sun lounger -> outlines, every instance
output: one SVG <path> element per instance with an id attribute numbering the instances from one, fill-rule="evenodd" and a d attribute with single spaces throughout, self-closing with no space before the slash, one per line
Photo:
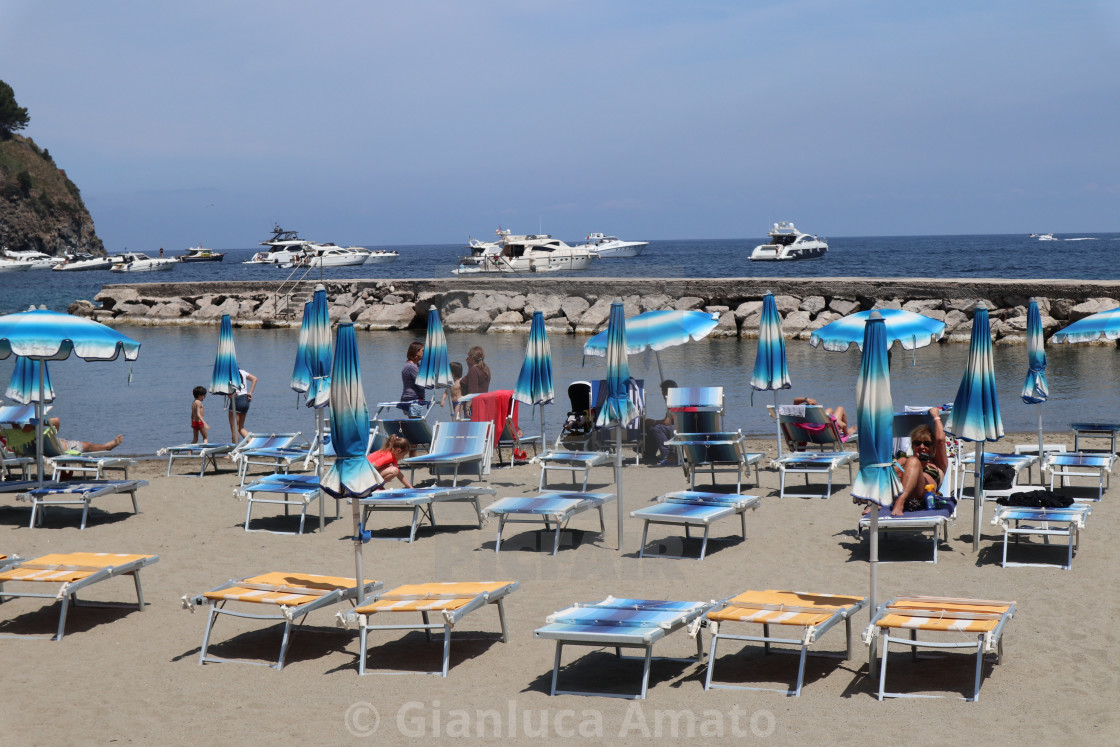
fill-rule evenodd
<path id="1" fill-rule="evenodd" d="M 136 465 L 136 460 L 122 457 L 99 456 L 95 454 L 83 454 L 81 455 L 64 455 L 52 458 L 53 468 L 52 480 L 58 480 L 64 472 L 90 476 L 90 479 L 103 480 L 105 471 L 118 471 L 123 473 L 123 480 L 129 480 L 129 468 Z"/>
<path id="2" fill-rule="evenodd" d="M 161 448 L 156 454 L 160 456 L 166 454 L 168 458 L 167 476 L 171 476 L 174 461 L 184 459 L 198 459 L 200 466 L 198 476 L 203 477 L 207 463 L 211 464 L 216 473 L 218 469 L 217 458 L 233 451 L 235 444 L 229 443 L 201 443 L 199 444 L 184 444 Z"/>
<path id="3" fill-rule="evenodd" d="M 311 444 L 304 440 L 300 432 L 293 433 L 275 433 L 264 436 L 254 434 L 249 436 L 231 452 L 231 456 L 238 465 L 240 484 L 244 484 L 248 469 L 254 465 L 261 466 L 277 472 L 287 473 L 296 462 L 302 462 L 305 470 L 311 456 Z"/>
<path id="4" fill-rule="evenodd" d="M 33 503 L 29 526 L 33 528 L 42 521 L 42 507 L 56 505 L 79 505 L 83 507 L 80 528 L 86 528 L 89 509 L 92 499 L 123 493 L 130 494 L 134 514 L 138 513 L 136 493 L 139 488 L 146 487 L 149 483 L 143 480 L 129 480 L 107 481 L 96 481 L 66 482 L 46 482 L 41 486 L 34 482 L 23 483 L 23 491 L 16 495 L 16 499 Z"/>
<path id="5" fill-rule="evenodd" d="M 374 418 L 373 424 L 383 432 L 385 438 L 394 435 L 400 435 L 408 440 L 412 448 L 427 451 L 432 444 L 433 430 L 426 418 L 436 403 L 432 400 L 422 403 L 425 407 L 423 417 L 413 418 L 404 416 L 410 403 L 392 402 L 386 402 L 378 403 Z M 402 416 L 398 418 L 388 418 L 384 416 L 396 410 Z"/>
<path id="6" fill-rule="evenodd" d="M 62 640 L 64 633 L 69 606 L 121 606 L 116 604 L 79 601 L 77 594 L 96 582 L 127 574 L 133 577 L 137 598 L 137 608 L 142 612 L 145 605 L 139 575 L 140 569 L 159 560 L 158 555 L 140 555 L 72 552 L 45 555 L 31 560 L 14 559 L 6 565 L 0 561 L 0 601 L 18 597 L 34 597 L 61 601 L 59 622 L 53 640 Z M 56 592 L 16 592 L 10 587 L 18 583 L 60 584 Z M 0 637 L 17 638 L 28 637 L 19 635 L 4 635 Z"/>
<path id="7" fill-rule="evenodd" d="M 389 539 L 413 543 L 420 522 L 426 517 L 432 527 L 436 526 L 434 518 L 434 503 L 466 502 L 471 504 L 475 510 L 479 528 L 483 527 L 480 497 L 484 495 L 495 495 L 496 491 L 492 488 L 455 486 L 453 487 L 432 487 L 375 491 L 367 497 L 359 500 L 363 513 L 362 526 L 366 528 L 370 513 L 384 511 L 407 511 L 413 513 L 408 538 L 386 537 L 376 539 Z"/>
<path id="8" fill-rule="evenodd" d="M 859 455 L 853 452 L 798 452 L 792 454 L 788 454 L 773 462 L 780 471 L 780 484 L 779 497 L 783 498 L 787 495 L 794 497 L 819 497 L 830 498 L 832 491 L 833 471 L 846 466 L 849 474 L 848 481 L 850 485 L 853 480 L 853 465 Z M 789 473 L 805 475 L 805 485 L 809 486 L 809 475 L 825 475 L 827 479 L 823 496 L 819 493 L 809 492 L 788 492 L 786 485 L 786 478 Z"/>
<path id="9" fill-rule="evenodd" d="M 360 634 L 359 674 L 401 674 L 406 672 L 367 671 L 368 647 L 368 632 L 380 630 L 423 630 L 430 641 L 432 630 L 443 630 L 442 671 L 415 672 L 421 674 L 438 674 L 447 678 L 450 662 L 451 630 L 468 614 L 487 605 L 496 605 L 498 612 L 503 642 L 509 642 L 504 607 L 504 598 L 519 588 L 519 582 L 439 582 L 405 585 L 363 601 L 353 611 L 338 614 L 341 623 L 347 627 L 358 627 Z M 371 624 L 374 618 L 380 620 L 399 612 L 420 613 L 422 624 Z M 432 613 L 443 619 L 434 623 L 429 620 Z"/>
<path id="10" fill-rule="evenodd" d="M 800 696 L 804 678 L 806 658 L 810 646 L 817 641 L 831 628 L 843 620 L 845 625 L 847 644 L 844 660 L 853 658 L 851 618 L 866 605 L 866 600 L 862 597 L 787 591 L 768 590 L 745 592 L 724 602 L 723 606 L 708 613 L 707 618 L 712 637 L 704 688 L 708 690 L 712 688 L 773 691 L 796 697 Z M 778 689 L 726 684 L 713 684 L 718 641 L 722 639 L 763 643 L 764 654 L 770 654 L 773 642 L 800 646 L 800 656 L 796 683 L 793 689 Z M 763 636 L 733 635 L 720 631 L 735 623 L 750 623 L 763 625 Z M 801 627 L 800 638 L 780 638 L 770 636 L 770 625 Z M 824 656 L 838 655 L 817 653 Z"/>
<path id="11" fill-rule="evenodd" d="M 695 479 L 698 472 L 702 471 L 711 475 L 712 485 L 716 485 L 715 476 L 717 472 L 737 474 L 736 491 L 741 493 L 744 473 L 749 480 L 752 466 L 758 464 L 765 455 L 746 451 L 746 440 L 741 431 L 731 432 L 715 432 L 707 433 L 683 432 L 679 430 L 667 443 L 676 449 L 679 464 L 683 467 L 689 479 L 690 489 L 695 490 Z M 755 480 L 757 486 L 758 478 L 756 473 Z"/>
<path id="12" fill-rule="evenodd" d="M 1102 439 L 1109 439 L 1108 453 L 1115 454 L 1117 450 L 1117 438 L 1120 433 L 1120 423 L 1096 423 L 1082 422 L 1080 423 L 1071 423 L 1070 427 L 1074 434 L 1074 441 L 1073 452 L 1081 452 L 1080 440 L 1089 438 Z"/>
<path id="13" fill-rule="evenodd" d="M 1087 504 L 1075 504 L 1067 508 L 1036 508 L 1009 506 L 998 506 L 991 523 L 1003 529 L 1003 547 L 1001 567 L 1025 566 L 1042 567 L 1056 565 L 1066 570 L 1071 568 L 1075 548 L 1078 546 L 1080 530 L 1084 528 L 1088 516 L 1091 512 L 1091 506 Z M 1017 547 L 1022 536 L 1042 536 L 1048 544 L 1050 537 L 1066 537 L 1068 541 L 1068 552 L 1065 564 L 1007 562 L 1008 540 L 1011 535 L 1015 537 Z"/>
<path id="14" fill-rule="evenodd" d="M 536 638 L 557 641 L 550 695 L 567 694 L 642 699 L 646 698 L 654 644 L 705 614 L 715 603 L 709 602 L 620 599 L 609 597 L 603 601 L 592 603 L 579 603 L 548 616 L 545 625 L 534 632 Z M 621 648 L 634 648 L 644 651 L 644 664 L 640 693 L 635 695 L 598 692 L 557 690 L 557 680 L 561 664 L 562 652 L 565 645 L 614 648 L 621 659 Z M 695 659 L 656 657 L 660 660 L 699 662 L 703 659 L 702 639 L 696 636 L 697 652 Z"/>
<path id="15" fill-rule="evenodd" d="M 13 476 L 13 470 L 18 469 L 20 479 L 25 480 L 29 475 L 29 466 L 36 464 L 36 459 L 32 457 L 23 457 L 15 455 L 0 442 L 0 480 L 11 479 Z"/>
<path id="16" fill-rule="evenodd" d="M 512 497 L 502 498 L 485 508 L 482 513 L 483 519 L 496 516 L 499 521 L 495 552 L 500 552 L 503 529 L 507 523 L 532 523 L 543 522 L 546 530 L 554 529 L 554 543 L 552 555 L 557 555 L 560 534 L 572 517 L 590 509 L 598 509 L 600 521 L 600 533 L 605 533 L 603 505 L 615 499 L 614 493 L 544 492 L 534 496 Z"/>
<path id="17" fill-rule="evenodd" d="M 251 483 L 234 489 L 235 497 L 247 499 L 247 504 L 244 531 L 268 531 L 270 530 L 254 530 L 249 528 L 254 503 L 283 505 L 285 517 L 289 515 L 289 508 L 294 506 L 300 509 L 299 530 L 295 532 L 269 531 L 274 534 L 303 534 L 308 506 L 316 500 L 323 500 L 317 475 L 291 475 L 279 473 L 259 478 Z"/>
<path id="18" fill-rule="evenodd" d="M 1069 452 L 1048 454 L 1044 468 L 1050 471 L 1049 489 L 1054 490 L 1054 479 L 1061 476 L 1063 485 L 1067 485 L 1068 478 L 1074 476 L 1098 477 L 1098 493 L 1096 499 L 1088 499 L 1098 502 L 1102 500 L 1104 488 L 1108 487 L 1112 467 L 1117 456 L 1113 453 L 1095 452 L 1086 453 Z"/>
<path id="19" fill-rule="evenodd" d="M 821 405 L 785 405 L 776 409 L 768 405 L 768 411 L 777 418 L 789 453 L 771 463 L 778 468 L 780 476 L 779 497 L 818 497 L 816 493 L 787 493 L 786 484 L 787 473 L 804 474 L 806 486 L 810 475 L 821 474 L 828 476 L 823 498 L 830 498 L 832 490 L 833 471 L 846 466 L 849 474 L 849 485 L 853 480 L 853 465 L 858 459 L 858 453 L 853 451 L 843 451 L 839 448 L 846 443 L 835 422 L 828 416 Z"/>
<path id="20" fill-rule="evenodd" d="M 984 488 L 984 500 L 991 500 L 995 498 L 1009 495 L 1020 489 L 1019 477 L 1022 470 L 1027 470 L 1029 483 L 1031 468 L 1040 461 L 1037 454 L 1025 453 L 1006 454 L 1000 453 L 985 452 L 983 457 L 984 463 L 984 470 L 996 465 L 1009 467 L 1015 472 L 1011 484 L 1008 488 L 998 489 Z M 975 467 L 976 453 L 963 455 L 958 462 L 958 467 L 965 475 L 970 474 L 975 475 Z M 965 480 L 963 478 L 958 482 L 957 498 L 973 498 L 975 494 L 975 484 L 969 492 L 964 487 Z"/>
<path id="21" fill-rule="evenodd" d="M 436 424 L 430 452 L 426 454 L 405 458 L 399 462 L 400 467 L 410 467 L 410 482 L 415 483 L 415 471 L 417 467 L 427 467 L 439 482 L 445 471 L 452 472 L 452 485 L 456 487 L 460 471 L 465 467 L 472 467 L 480 477 L 489 473 L 491 456 L 494 444 L 493 422 L 453 422 L 443 421 Z"/>
<path id="22" fill-rule="evenodd" d="M 940 541 L 948 542 L 948 525 L 957 518 L 955 509 L 942 509 L 905 512 L 900 516 L 892 516 L 890 507 L 880 507 L 877 525 L 880 535 L 905 532 L 923 534 L 928 532 L 931 536 L 932 550 L 932 559 L 926 562 L 937 564 Z M 868 514 L 859 518 L 858 529 L 860 535 L 870 530 L 871 518 Z M 891 562 L 880 560 L 880 563 Z"/>
<path id="23" fill-rule="evenodd" d="M 293 626 L 300 624 L 309 613 L 327 606 L 347 601 L 353 603 L 358 597 L 355 579 L 297 573 L 273 572 L 230 581 L 202 594 L 182 597 L 183 606 L 192 611 L 197 606 L 208 605 L 209 609 L 199 662 L 229 662 L 263 665 L 282 670 Z M 223 615 L 259 620 L 282 621 L 284 626 L 279 657 L 275 664 L 223 658 L 208 655 L 211 633 L 218 616 Z M 276 614 L 253 613 L 224 608 L 230 602 L 267 606 L 279 609 Z M 361 598 L 381 588 L 381 582 L 364 580 L 360 594 Z"/>
<path id="24" fill-rule="evenodd" d="M 973 702 L 978 699 L 985 655 L 995 653 L 997 663 L 1002 663 L 1002 635 L 1004 628 L 1016 611 L 1016 602 L 929 597 L 898 597 L 880 606 L 873 616 L 863 638 L 867 646 L 873 646 L 878 635 L 883 636 L 878 697 L 880 701 L 885 697 L 938 697 L 889 692 L 885 691 L 889 644 L 893 642 L 911 647 L 916 661 L 917 648 L 962 649 L 976 649 L 976 661 L 973 696 L 965 699 Z M 939 634 L 963 633 L 970 639 L 962 642 L 946 641 L 943 634 L 936 640 L 917 640 L 918 631 L 935 632 Z M 894 628 L 910 629 L 910 638 L 892 637 L 889 632 Z"/>
<path id="25" fill-rule="evenodd" d="M 541 466 L 541 474 L 537 490 L 545 490 L 547 481 L 547 474 L 548 470 L 566 471 L 571 472 L 573 487 L 576 483 L 576 472 L 583 472 L 583 480 L 580 492 L 586 492 L 587 484 L 589 477 L 589 470 L 593 467 L 612 463 L 611 453 L 604 451 L 567 451 L 554 449 L 537 456 L 533 460 Z"/>
<path id="26" fill-rule="evenodd" d="M 683 525 L 686 539 L 690 537 L 690 527 L 703 527 L 704 532 L 698 560 L 704 559 L 708 542 L 711 525 L 720 520 L 738 515 L 741 519 L 743 540 L 746 541 L 746 523 L 745 514 L 748 509 L 757 509 L 761 501 L 759 496 L 688 491 L 679 491 L 656 497 L 657 504 L 631 512 L 631 516 L 644 521 L 639 558 L 645 557 L 648 531 L 650 524 Z M 686 556 L 668 555 L 650 555 L 654 557 L 681 559 Z"/>

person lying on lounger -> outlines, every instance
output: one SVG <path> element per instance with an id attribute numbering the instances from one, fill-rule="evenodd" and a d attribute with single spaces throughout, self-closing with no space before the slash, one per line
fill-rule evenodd
<path id="1" fill-rule="evenodd" d="M 945 434 L 940 416 L 940 408 L 930 408 L 929 413 L 933 418 L 933 428 L 923 424 L 913 429 L 910 434 L 911 450 L 914 456 L 903 456 L 895 461 L 895 469 L 901 479 L 903 487 L 902 493 L 896 498 L 892 508 L 892 515 L 899 516 L 905 511 L 918 511 L 926 509 L 925 501 L 926 485 L 933 484 L 937 488 L 942 482 L 948 467 L 948 460 Z"/>
<path id="2" fill-rule="evenodd" d="M 48 427 L 44 431 L 44 442 L 49 441 L 52 437 L 56 438 L 61 452 L 70 453 L 84 453 L 106 451 L 114 449 L 124 441 L 121 435 L 105 443 L 95 443 L 90 441 L 65 439 L 57 435 L 60 425 L 60 418 L 52 417 L 47 420 Z M 17 431 L 9 431 L 7 435 L 8 447 L 19 456 L 35 456 L 35 425 L 27 424 Z"/>
<path id="3" fill-rule="evenodd" d="M 853 426 L 849 426 L 846 416 L 846 409 L 842 406 L 838 406 L 834 408 L 825 408 L 824 412 L 835 422 L 840 433 L 845 440 L 856 433 L 856 428 Z M 819 402 L 812 398 L 804 397 L 798 397 L 793 400 L 793 405 L 819 405 Z M 805 427 L 804 424 L 800 427 Z"/>

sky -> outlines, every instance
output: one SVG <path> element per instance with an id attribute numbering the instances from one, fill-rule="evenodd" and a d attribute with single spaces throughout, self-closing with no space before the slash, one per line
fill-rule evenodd
<path id="1" fill-rule="evenodd" d="M 570 241 L 597 230 L 631 239 L 761 238 L 774 220 L 794 220 L 800 229 L 829 236 L 858 236 L 1120 231 L 1120 4 L 1112 0 L 942 0 L 936 3 L 889 0 L 564 0 L 293 2 L 286 0 L 161 2 L 4 0 L 0 5 L 0 75 L 31 115 L 26 131 L 78 185 L 108 250 L 254 247 L 277 223 L 313 240 L 368 246 L 465 243 L 468 237 L 488 238 L 499 225 L 519 233 L 546 232 Z"/>

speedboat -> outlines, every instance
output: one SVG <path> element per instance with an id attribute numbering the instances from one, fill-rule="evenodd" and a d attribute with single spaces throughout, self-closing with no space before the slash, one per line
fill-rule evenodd
<path id="1" fill-rule="evenodd" d="M 153 258 L 143 253 L 137 252 L 127 252 L 119 255 L 123 260 L 109 268 L 113 272 L 147 272 L 172 270 L 179 261 L 175 258 Z"/>
<path id="2" fill-rule="evenodd" d="M 573 247 L 548 235 L 512 235 L 508 230 L 498 229 L 499 242 L 485 242 L 470 240 L 471 255 L 460 258 L 459 266 L 451 272 L 457 275 L 487 273 L 517 274 L 527 272 L 551 272 L 587 269 L 599 256 L 584 247 Z"/>
<path id="3" fill-rule="evenodd" d="M 63 263 L 55 265 L 52 269 L 54 271 L 78 271 L 105 270 L 110 268 L 114 264 L 114 260 L 107 256 L 97 256 L 87 253 L 75 253 L 68 255 Z"/>
<path id="4" fill-rule="evenodd" d="M 828 245 L 825 240 L 813 235 L 803 233 L 796 229 L 792 222 L 782 221 L 774 224 L 769 234 L 770 242 L 755 247 L 749 259 L 753 261 L 770 261 L 808 259 L 822 257 L 828 250 Z"/>
<path id="5" fill-rule="evenodd" d="M 1040 241 L 1055 241 L 1060 240 L 1055 238 L 1053 234 L 1041 234 L 1036 237 Z"/>
<path id="6" fill-rule="evenodd" d="M 14 272 L 27 271 L 32 269 L 31 263 L 23 262 L 11 259 L 0 258 L 0 272 Z"/>
<path id="7" fill-rule="evenodd" d="M 22 264 L 27 264 L 29 269 L 49 269 L 65 260 L 61 257 L 57 257 L 41 252 L 33 250 L 23 251 L 13 251 L 5 249 L 4 254 L 6 258 Z"/>
<path id="8" fill-rule="evenodd" d="M 283 265 L 292 265 L 302 256 L 309 242 L 299 238 L 296 231 L 285 231 L 276 224 L 273 230 L 273 237 L 259 244 L 263 246 L 269 246 L 268 250 L 255 253 L 251 259 L 242 264 Z"/>
<path id="9" fill-rule="evenodd" d="M 368 256 L 364 264 L 372 264 L 392 262 L 399 258 L 400 254 L 396 251 L 390 250 L 373 249 L 368 251 Z"/>
<path id="10" fill-rule="evenodd" d="M 178 256 L 176 259 L 181 262 L 220 262 L 224 260 L 225 253 L 215 251 L 198 246 L 186 248 L 186 254 Z"/>
<path id="11" fill-rule="evenodd" d="M 308 243 L 302 254 L 290 262 L 282 264 L 282 267 L 289 268 L 298 266 L 317 267 L 330 267 L 353 266 L 365 264 L 369 254 L 363 247 L 340 247 L 331 243 L 323 244 Z"/>
<path id="12" fill-rule="evenodd" d="M 647 242 L 623 241 L 614 236 L 606 236 L 602 233 L 597 232 L 587 235 L 586 243 L 581 246 L 596 254 L 601 258 L 626 258 L 639 256 L 648 244 Z"/>

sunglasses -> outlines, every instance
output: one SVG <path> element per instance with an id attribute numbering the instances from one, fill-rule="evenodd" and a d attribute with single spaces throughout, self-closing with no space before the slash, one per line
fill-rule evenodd
<path id="1" fill-rule="evenodd" d="M 915 440 L 911 442 L 913 446 L 918 446 L 931 447 L 933 444 L 933 442 L 928 440 Z"/>

